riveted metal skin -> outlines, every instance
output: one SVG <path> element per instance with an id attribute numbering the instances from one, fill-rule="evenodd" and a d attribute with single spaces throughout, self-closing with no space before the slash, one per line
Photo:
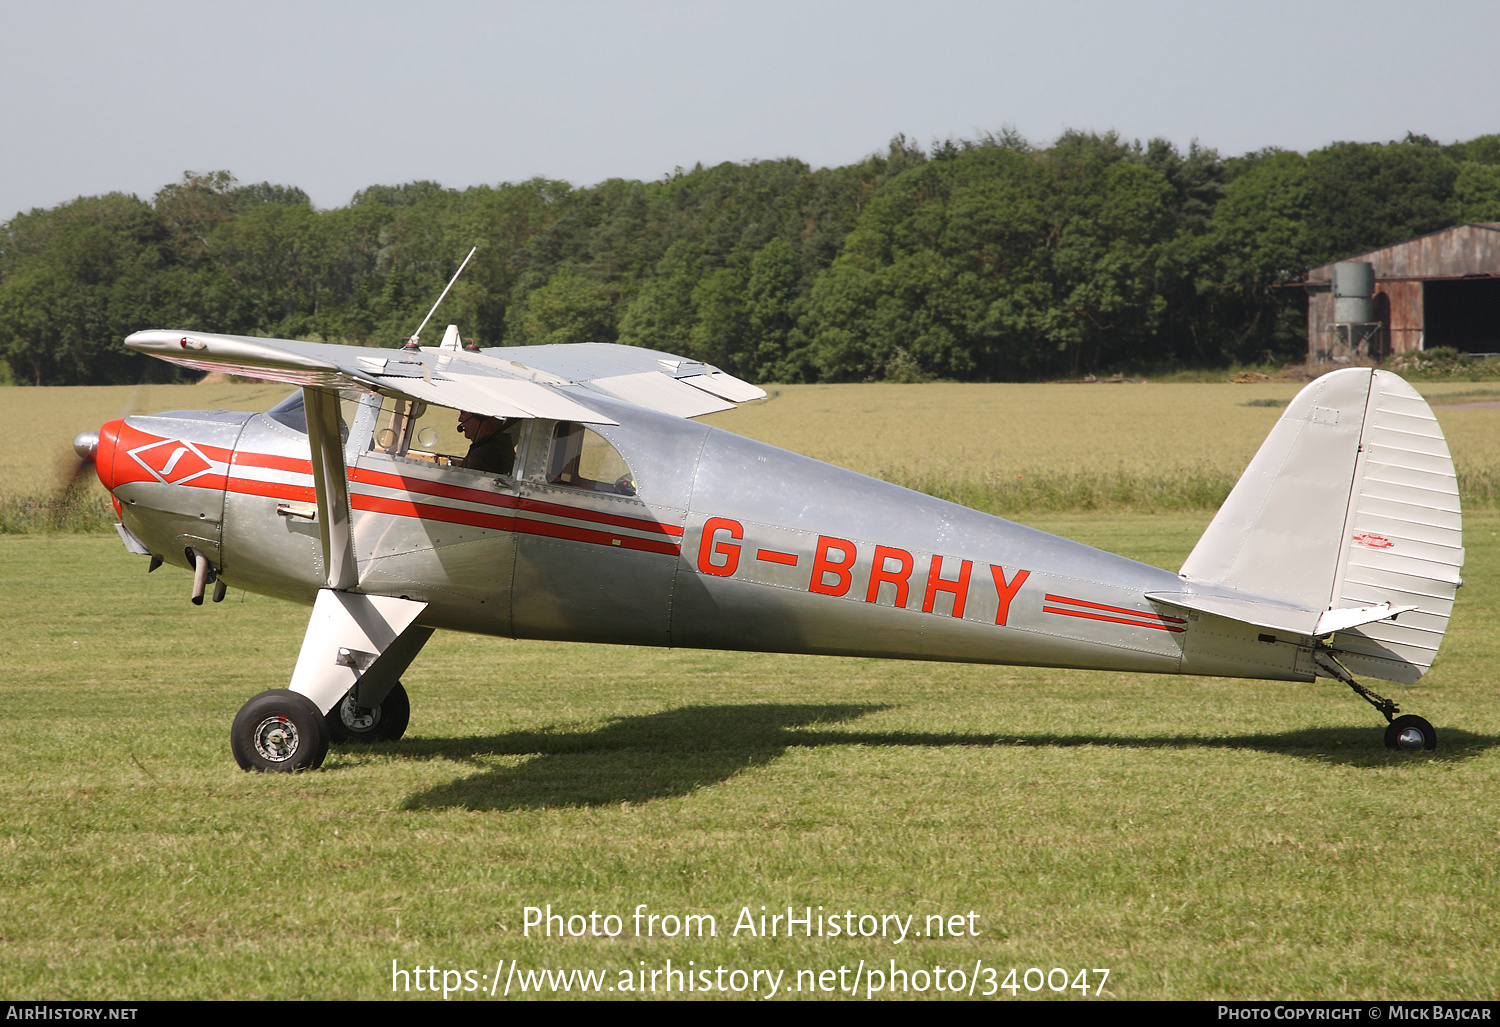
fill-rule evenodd
<path id="1" fill-rule="evenodd" d="M 371 448 L 375 420 L 369 403 L 354 417 L 345 446 L 359 593 L 423 602 L 422 626 L 521 638 L 1241 676 L 1311 680 L 1310 638 L 1267 647 L 1241 622 L 1145 601 L 1143 593 L 1181 588 L 1179 576 L 684 419 L 597 398 L 594 405 L 620 423 L 595 427 L 632 467 L 637 491 L 632 497 L 564 487 L 546 481 L 546 448 L 556 421 L 530 421 L 513 479 L 391 456 Z M 231 586 L 310 605 L 327 583 L 317 517 L 288 515 L 284 508 L 312 509 L 316 503 L 307 433 L 267 414 L 130 417 L 131 440 L 149 459 L 176 446 L 213 457 L 212 473 L 179 486 L 143 479 L 118 486 L 128 526 L 151 550 L 184 567 L 183 547 L 199 547 Z"/>
<path id="2" fill-rule="evenodd" d="M 95 467 L 119 504 L 122 522 L 149 550 L 175 566 L 193 569 L 187 550 L 198 549 L 217 568 L 221 563 L 222 530 L 225 516 L 225 484 L 230 461 L 245 422 L 254 415 L 221 411 L 179 411 L 153 416 L 132 416 L 105 426 L 112 441 L 107 468 L 101 463 Z"/>
<path id="3" fill-rule="evenodd" d="M 846 655 L 1177 671 L 1182 648 L 1175 632 L 1069 618 L 1063 622 L 1042 612 L 1047 594 L 1085 597 L 1100 604 L 1151 608 L 1138 600 L 1143 589 L 1177 581 L 1175 575 L 724 432 L 709 433 L 699 465 L 674 599 L 672 640 L 675 645 Z M 1010 582 L 1023 570 L 1028 576 L 1009 604 L 1003 625 L 996 624 L 1001 596 L 995 569 Z M 701 566 L 725 561 L 714 553 L 715 544 L 739 547 L 733 573 L 703 573 Z M 727 517 L 743 527 L 744 540 L 732 540 L 721 521 Z M 874 582 L 878 546 L 888 578 Z M 704 530 L 717 517 L 721 523 L 711 534 Z"/>

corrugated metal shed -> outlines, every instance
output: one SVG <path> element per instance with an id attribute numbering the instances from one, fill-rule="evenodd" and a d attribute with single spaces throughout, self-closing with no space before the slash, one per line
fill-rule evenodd
<path id="1" fill-rule="evenodd" d="M 1331 290 L 1334 262 L 1309 270 L 1302 281 L 1309 294 L 1308 335 L 1310 361 L 1336 360 L 1357 355 L 1382 356 L 1441 345 L 1471 351 L 1500 352 L 1500 222 L 1468 223 L 1346 259 L 1372 264 L 1375 277 L 1375 309 L 1382 331 L 1369 342 L 1377 352 L 1354 354 L 1338 342 L 1334 330 L 1334 299 Z"/>

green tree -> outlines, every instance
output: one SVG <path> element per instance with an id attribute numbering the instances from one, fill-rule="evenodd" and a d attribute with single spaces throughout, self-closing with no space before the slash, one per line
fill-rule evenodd
<path id="1" fill-rule="evenodd" d="M 1161 246 L 1170 237 L 1172 188 L 1163 175 L 1145 166 L 1137 151 L 1112 137 L 1069 134 L 1047 151 L 1033 151 L 1013 137 L 943 150 L 929 162 L 900 174 L 870 201 L 841 255 L 813 287 L 808 312 L 812 360 L 823 377 L 843 380 L 885 376 L 888 368 L 906 377 L 1010 378 L 1089 369 L 1145 344 L 1161 321 L 1163 303 L 1155 282 Z"/>
<path id="2" fill-rule="evenodd" d="M 529 292 L 518 327 L 520 339 L 507 338 L 510 345 L 531 345 L 614 341 L 616 333 L 612 315 L 613 304 L 604 286 L 570 269 L 564 268 L 541 286 Z"/>
<path id="3" fill-rule="evenodd" d="M 1315 194 L 1306 158 L 1294 152 L 1267 150 L 1238 161 L 1203 235 L 1186 240 L 1173 255 L 1194 288 L 1186 303 L 1194 315 L 1183 324 L 1193 344 L 1181 355 L 1185 362 L 1195 364 L 1296 358 L 1305 353 L 1305 297 L 1300 289 L 1283 288 L 1317 260 L 1322 247 L 1310 227 Z"/>
<path id="4" fill-rule="evenodd" d="M 1485 164 L 1469 161 L 1462 163 L 1454 184 L 1453 196 L 1455 213 L 1458 220 L 1485 222 L 1500 221 L 1500 164 Z"/>
<path id="5" fill-rule="evenodd" d="M 744 299 L 745 278 L 739 268 L 721 268 L 704 276 L 693 290 L 694 323 L 689 335 L 690 345 L 686 354 L 738 375 L 754 374 L 753 354 L 747 345 L 747 311 Z"/>
<path id="6" fill-rule="evenodd" d="M 1389 143 L 1338 143 L 1307 154 L 1309 200 L 1308 229 L 1318 243 L 1312 262 L 1321 263 L 1347 257 L 1448 227 L 1454 221 L 1451 200 L 1459 163 L 1426 137 L 1408 135 L 1404 141 Z"/>
<path id="7" fill-rule="evenodd" d="M 118 345 L 124 335 L 156 320 L 164 297 L 162 270 L 166 261 L 163 231 L 151 208 L 134 197 L 116 193 L 101 197 L 81 198 L 49 211 L 34 211 L 4 224 L 0 255 L 0 352 L 17 378 L 36 384 L 98 384 L 139 378 L 142 372 L 170 380 L 173 372 L 141 367 L 149 362 Z"/>
<path id="8" fill-rule="evenodd" d="M 677 241 L 668 249 L 621 318 L 618 341 L 624 344 L 673 353 L 687 353 L 692 346 L 692 334 L 696 317 L 693 294 L 701 275 L 701 266 L 694 245 L 686 241 Z"/>
<path id="9" fill-rule="evenodd" d="M 806 364 L 799 353 L 805 342 L 797 326 L 805 306 L 799 294 L 800 280 L 797 251 L 781 236 L 772 239 L 756 253 L 750 264 L 745 296 L 747 372 L 762 380 L 800 381 L 806 373 Z"/>

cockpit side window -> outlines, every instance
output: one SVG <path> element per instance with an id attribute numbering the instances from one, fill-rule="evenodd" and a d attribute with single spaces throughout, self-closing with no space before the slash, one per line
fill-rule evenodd
<path id="1" fill-rule="evenodd" d="M 399 398 L 386 398 L 382 402 L 375 426 L 372 449 L 399 458 L 493 475 L 514 476 L 517 453 L 524 438 L 527 421 L 520 419 L 496 419 L 500 429 L 470 444 L 459 427 L 460 411 Z"/>
<path id="2" fill-rule="evenodd" d="M 637 493 L 632 471 L 617 450 L 598 434 L 577 422 L 559 422 L 555 428 L 545 476 L 548 483 L 598 492 L 632 496 Z"/>

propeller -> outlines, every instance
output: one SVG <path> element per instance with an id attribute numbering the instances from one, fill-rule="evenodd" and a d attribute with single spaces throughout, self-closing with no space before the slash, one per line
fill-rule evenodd
<path id="1" fill-rule="evenodd" d="M 88 492 L 87 479 L 90 472 L 97 470 L 96 462 L 99 451 L 101 430 L 107 429 L 110 424 L 117 424 L 133 413 L 145 384 L 144 373 L 115 419 L 99 430 L 81 432 L 71 441 L 75 459 L 59 459 L 58 483 L 47 502 L 45 512 L 49 522 L 60 527 L 64 525 L 69 516 L 75 513 Z M 108 487 L 101 477 L 101 483 Z"/>
<path id="2" fill-rule="evenodd" d="M 61 462 L 58 483 L 46 504 L 46 515 L 49 522 L 60 527 L 64 525 L 69 516 L 75 512 L 87 491 L 87 479 L 94 470 L 99 441 L 99 432 L 81 432 L 73 441 L 73 449 L 77 459 Z"/>
<path id="3" fill-rule="evenodd" d="M 89 472 L 96 470 L 95 461 L 99 454 L 99 432 L 80 432 L 74 439 L 75 459 L 58 460 L 57 484 L 46 504 L 46 517 L 54 526 L 63 526 L 74 513 L 89 491 Z M 114 421 L 122 421 L 135 411 L 135 404 L 145 386 L 145 375 L 142 371 L 141 381 L 136 382 Z"/>

